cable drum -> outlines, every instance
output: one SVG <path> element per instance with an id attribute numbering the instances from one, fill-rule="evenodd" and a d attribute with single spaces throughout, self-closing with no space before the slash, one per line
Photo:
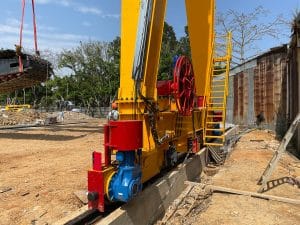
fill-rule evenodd
<path id="1" fill-rule="evenodd" d="M 177 108 L 180 114 L 186 116 L 191 115 L 192 110 L 194 105 L 195 89 L 195 81 L 193 69 L 192 64 L 188 57 L 184 56 L 180 56 L 177 60 L 175 66 L 173 74 L 173 82 L 172 87 L 173 91 L 173 95 L 176 102 Z"/>

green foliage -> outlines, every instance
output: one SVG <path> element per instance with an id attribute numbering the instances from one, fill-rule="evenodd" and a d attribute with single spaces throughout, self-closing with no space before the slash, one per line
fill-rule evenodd
<path id="1" fill-rule="evenodd" d="M 158 80 L 172 79 L 171 78 L 173 61 L 173 57 L 176 55 L 178 42 L 177 41 L 175 33 L 172 26 L 171 26 L 166 22 L 164 22 L 164 26 L 162 42 L 160 57 L 160 65 L 158 75 Z"/>
<path id="2" fill-rule="evenodd" d="M 78 44 L 79 46 L 71 50 L 64 50 L 58 55 L 57 65 L 54 66 L 64 72 L 68 67 L 68 75 L 54 76 L 45 83 L 24 90 L 19 90 L 9 95 L 0 95 L 1 104 L 5 105 L 7 97 L 17 97 L 20 103 L 23 103 L 25 93 L 25 103 L 30 104 L 37 108 L 43 107 L 47 109 L 51 106 L 55 106 L 60 101 L 71 101 L 77 106 L 85 107 L 89 110 L 92 107 L 108 106 L 118 90 L 120 73 L 119 69 L 120 65 L 120 37 L 116 37 L 112 42 L 106 42 L 92 41 Z M 173 27 L 165 22 L 160 59 L 160 64 L 158 76 L 158 80 L 167 80 L 173 78 L 172 74 L 174 65 L 174 58 L 178 55 L 190 55 L 189 38 L 187 28 L 185 26 L 186 35 L 177 41 Z M 50 54 L 50 57 L 54 56 Z"/>
<path id="3" fill-rule="evenodd" d="M 88 108 L 93 107 L 97 107 L 109 105 L 110 99 L 115 93 L 119 85 L 119 66 L 120 44 L 120 38 L 117 38 L 110 43 L 100 42 L 96 42 L 80 43 L 79 47 L 72 51 L 65 51 L 60 55 L 59 64 L 59 68 L 68 68 L 72 70 L 72 75 L 64 80 L 62 78 L 60 82 L 65 82 L 65 80 L 69 83 L 68 92 L 68 99 L 74 99 L 75 102 L 80 102 L 83 106 Z M 66 96 L 65 89 L 63 83 L 57 84 L 63 90 L 58 91 L 62 96 Z"/>
<path id="4" fill-rule="evenodd" d="M 16 97 L 23 104 L 24 94 L 26 103 L 33 105 L 36 107 L 46 107 L 53 106 L 59 101 L 71 101 L 78 106 L 82 106 L 87 108 L 105 106 L 109 105 L 112 96 L 114 96 L 119 86 L 120 42 L 120 38 L 116 37 L 111 43 L 103 42 L 92 42 L 82 43 L 76 48 L 72 50 L 65 50 L 59 55 L 58 62 L 58 68 L 63 70 L 67 68 L 71 71 L 71 75 L 59 76 L 53 76 L 52 79 L 43 84 L 39 85 L 24 90 L 19 90 L 9 95 L 0 95 L 0 101 L 5 106 L 7 97 Z"/>
<path id="5" fill-rule="evenodd" d="M 185 36 L 181 37 L 179 40 L 178 46 L 179 44 L 178 53 L 179 55 L 183 55 L 187 56 L 191 58 L 191 53 L 189 37 L 188 26 L 185 26 Z"/>
<path id="6" fill-rule="evenodd" d="M 185 26 L 185 30 L 186 36 L 182 37 L 177 41 L 175 33 L 172 26 L 171 26 L 166 22 L 165 21 L 164 26 L 164 27 L 160 57 L 160 65 L 158 75 L 158 80 L 167 80 L 172 79 L 173 68 L 175 63 L 174 60 L 175 57 L 181 55 L 186 55 L 190 57 L 190 53 L 189 38 L 187 26 Z"/>

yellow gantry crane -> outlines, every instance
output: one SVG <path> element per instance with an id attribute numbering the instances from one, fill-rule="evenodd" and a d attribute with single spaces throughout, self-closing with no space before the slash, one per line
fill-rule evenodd
<path id="1" fill-rule="evenodd" d="M 214 66 L 218 58 L 214 57 L 214 20 L 215 0 L 202 1 L 196 0 L 189 0 L 185 1 L 192 59 L 182 56 L 177 59 L 173 75 L 173 80 L 157 82 L 157 77 L 167 0 L 121 0 L 121 48 L 120 71 L 120 84 L 117 101 L 119 113 L 119 120 L 109 122 L 104 128 L 104 152 L 93 152 L 93 168 L 88 171 L 88 192 L 89 208 L 95 208 L 104 211 L 106 201 L 112 202 L 117 201 L 127 202 L 142 190 L 142 184 L 158 174 L 163 169 L 174 165 L 180 156 L 190 152 L 197 152 L 203 144 L 203 137 L 209 135 L 209 126 L 205 132 L 207 110 L 211 110 L 202 99 L 207 100 L 207 105 L 211 104 L 213 85 L 207 85 L 213 82 Z M 111 156 L 112 152 L 116 152 L 116 163 L 111 164 Z"/>

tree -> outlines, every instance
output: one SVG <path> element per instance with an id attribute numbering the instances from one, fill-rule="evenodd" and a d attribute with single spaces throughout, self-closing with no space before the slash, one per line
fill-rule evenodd
<path id="1" fill-rule="evenodd" d="M 268 17 L 269 12 L 265 10 L 261 5 L 251 12 L 247 13 L 230 10 L 225 13 L 219 13 L 217 17 L 217 34 L 224 34 L 231 30 L 233 36 L 233 64 L 240 64 L 253 57 L 253 50 L 256 43 L 266 37 L 270 37 L 278 40 L 280 32 L 279 32 L 283 25 L 283 19 L 281 15 L 268 22 L 262 22 L 262 18 Z"/>
<path id="2" fill-rule="evenodd" d="M 178 44 L 174 30 L 172 26 L 171 26 L 166 22 L 164 22 L 164 26 L 162 42 L 161 50 L 160 55 L 160 63 L 158 75 L 158 80 L 162 80 L 171 79 L 172 72 L 174 64 L 174 58 L 177 54 Z"/>
<path id="3" fill-rule="evenodd" d="M 110 98 L 114 95 L 118 87 L 119 81 L 119 52 L 120 48 L 119 45 L 120 41 L 117 37 L 113 42 L 109 43 L 96 41 L 94 42 L 81 43 L 76 49 L 62 52 L 59 58 L 59 68 L 63 68 L 65 67 L 71 69 L 72 73 L 71 77 L 69 78 L 69 91 L 70 97 L 77 99 L 77 102 L 81 102 L 88 110 L 92 107 L 108 106 Z M 62 83 L 57 86 L 61 87 Z"/>
<path id="4" fill-rule="evenodd" d="M 109 43 L 108 49 L 108 53 L 110 65 L 111 67 L 111 72 L 119 79 L 110 80 L 111 84 L 109 85 L 110 89 L 108 92 L 111 93 L 115 92 L 115 94 L 111 96 L 112 98 L 110 101 L 112 102 L 117 96 L 117 91 L 116 87 L 120 86 L 119 85 L 120 69 L 120 53 L 121 41 L 120 37 L 116 37 L 113 41 Z"/>
<path id="5" fill-rule="evenodd" d="M 185 32 L 185 36 L 184 36 L 179 39 L 178 48 L 178 55 L 183 55 L 187 56 L 191 58 L 191 54 L 190 43 L 189 37 L 188 26 L 185 26 L 184 28 Z"/>

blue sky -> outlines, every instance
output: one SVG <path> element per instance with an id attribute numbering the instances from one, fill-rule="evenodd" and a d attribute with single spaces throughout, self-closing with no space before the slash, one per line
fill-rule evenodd
<path id="1" fill-rule="evenodd" d="M 120 0 L 35 0 L 38 32 L 38 39 L 40 50 L 48 49 L 55 51 L 59 51 L 64 48 L 67 49 L 77 46 L 80 41 L 96 40 L 105 41 L 109 41 L 119 34 L 120 26 Z M 256 7 L 260 5 L 271 12 L 267 18 L 262 18 L 262 20 L 267 20 L 279 14 L 283 14 L 287 19 L 291 17 L 293 13 L 300 5 L 300 0 L 216 0 L 217 11 L 225 12 L 230 9 L 246 12 L 252 11 Z M 13 48 L 19 39 L 19 27 L 21 11 L 21 0 L 2 0 L 0 3 L 1 12 L 0 23 L 0 48 Z M 186 24 L 186 19 L 184 7 L 184 0 L 168 0 L 167 22 L 173 26 L 178 37 L 183 36 L 185 31 L 183 29 Z M 28 49 L 32 49 L 33 45 L 31 9 L 31 1 L 26 0 L 25 25 L 24 29 L 23 46 Z M 263 40 L 259 43 L 260 50 L 266 50 L 271 47 L 287 42 L 288 37 L 276 41 L 267 39 Z"/>

